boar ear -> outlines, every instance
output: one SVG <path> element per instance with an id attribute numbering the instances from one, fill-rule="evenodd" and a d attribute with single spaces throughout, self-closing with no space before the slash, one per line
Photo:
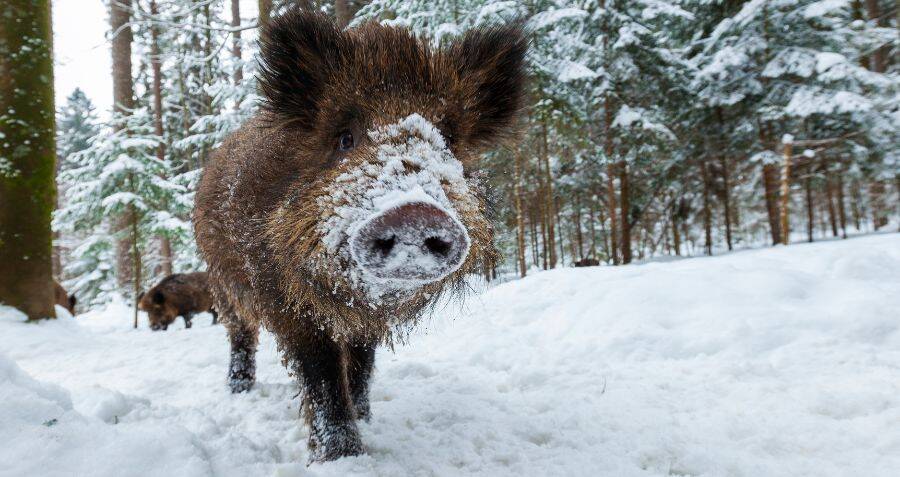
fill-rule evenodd
<path id="1" fill-rule="evenodd" d="M 528 43 L 520 24 L 472 29 L 450 46 L 451 61 L 455 63 L 459 76 L 463 98 L 462 129 L 468 131 L 468 141 L 477 146 L 490 146 L 492 142 L 511 132 L 513 124 L 521 108 L 525 86 L 525 59 Z"/>
<path id="2" fill-rule="evenodd" d="M 312 128 L 318 112 L 317 102 L 330 74 L 338 68 L 345 43 L 339 30 L 324 14 L 308 11 L 295 7 L 279 17 L 273 18 L 261 34 L 260 45 L 259 85 L 263 97 L 262 108 L 279 115 L 281 120 L 297 124 L 305 128 Z"/>
<path id="3" fill-rule="evenodd" d="M 157 291 L 153 293 L 152 299 L 153 303 L 158 304 L 162 304 L 165 302 L 165 298 L 162 292 L 158 291 Z"/>

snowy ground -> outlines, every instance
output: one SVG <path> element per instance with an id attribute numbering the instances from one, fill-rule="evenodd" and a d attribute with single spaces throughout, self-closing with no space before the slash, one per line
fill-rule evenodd
<path id="1" fill-rule="evenodd" d="M 262 339 L 257 387 L 247 395 L 230 396 L 223 383 L 228 349 L 223 329 L 197 317 L 194 328 L 158 333 L 129 329 L 130 311 L 121 306 L 37 325 L 25 324 L 9 307 L 0 310 L 0 475 L 203 476 L 294 475 L 526 475 L 893 476 L 900 467 L 900 234 L 887 234 L 847 240 L 736 253 L 727 256 L 614 268 L 562 269 L 507 283 L 440 310 L 409 346 L 379 352 L 373 388 L 372 421 L 360 427 L 370 452 L 366 456 L 306 467 L 305 430 L 298 420 L 297 389 L 279 363 L 271 336 Z"/>

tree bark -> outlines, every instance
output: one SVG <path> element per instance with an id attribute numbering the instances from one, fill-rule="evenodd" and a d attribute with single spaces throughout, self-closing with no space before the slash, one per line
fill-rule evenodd
<path id="1" fill-rule="evenodd" d="M 792 142 L 787 142 L 782 146 L 784 147 L 780 189 L 780 215 L 781 243 L 788 246 L 790 229 L 789 218 L 790 182 L 792 155 Z"/>
<path id="2" fill-rule="evenodd" d="M 154 127 L 155 133 L 160 139 L 164 138 L 163 117 L 162 84 L 161 61 L 159 43 L 159 32 L 157 26 L 151 24 L 151 62 L 154 120 Z M 159 237 L 161 262 L 160 271 L 167 276 L 173 273 L 171 241 L 167 235 L 161 233 Z M 165 161 L 166 145 L 162 139 L 157 149 L 156 154 L 159 161 Z M 150 14 L 155 17 L 158 13 L 158 8 L 156 0 L 150 0 Z"/>
<path id="3" fill-rule="evenodd" d="M 580 193 L 576 193 L 576 207 L 573 216 L 573 220 L 575 227 L 577 249 L 577 253 L 573 256 L 573 260 L 584 260 L 584 249 L 583 236 L 581 224 L 581 198 Z"/>
<path id="4" fill-rule="evenodd" d="M 826 196 L 828 215 L 833 237 L 838 237 L 839 235 L 838 231 L 837 214 L 834 202 L 834 188 L 833 181 L 827 169 L 824 171 L 825 177 L 825 186 Z"/>
<path id="5" fill-rule="evenodd" d="M 703 215 L 705 239 L 705 255 L 712 256 L 712 221 L 710 199 L 710 180 L 706 158 L 704 157 L 701 161 L 701 173 L 703 185 Z"/>
<path id="6" fill-rule="evenodd" d="M 53 43 L 51 23 L 51 5 L 49 0 L 0 1 L 0 109 L 6 116 L 0 118 L 0 129 L 5 137 L 0 142 L 0 302 L 18 309 L 31 320 L 55 317 L 52 272 L 52 242 L 51 215 L 55 205 L 56 188 L 54 179 L 56 166 L 53 66 Z"/>
<path id="7" fill-rule="evenodd" d="M 621 216 L 621 222 L 620 226 L 622 234 L 621 239 L 621 255 L 623 264 L 631 263 L 632 259 L 632 248 L 631 231 L 632 227 L 630 213 L 630 187 L 627 163 L 621 160 L 618 167 L 620 176 L 620 184 L 621 200 L 620 204 Z"/>
<path id="8" fill-rule="evenodd" d="M 524 278 L 527 272 L 525 260 L 525 246 L 524 239 L 525 231 L 523 207 L 521 193 L 521 154 L 516 150 L 514 158 L 514 199 L 516 214 L 517 236 L 517 260 L 520 276 Z"/>
<path id="9" fill-rule="evenodd" d="M 132 69 L 132 31 L 129 25 L 130 20 L 131 2 L 128 0 L 110 1 L 111 48 L 112 66 L 114 111 L 118 116 L 128 116 L 134 108 Z M 116 273 L 118 286 L 123 291 L 128 289 L 134 278 L 133 269 L 134 264 L 132 259 L 131 226 L 136 218 L 131 208 L 115 219 L 118 238 L 116 242 Z"/>
<path id="10" fill-rule="evenodd" d="M 778 183 L 778 173 L 777 166 L 773 164 L 767 164 L 763 166 L 763 179 L 765 198 L 765 202 L 769 224 L 769 228 L 773 245 L 777 244 L 781 242 L 781 232 L 778 205 L 779 200 Z"/>
<path id="11" fill-rule="evenodd" d="M 841 235 L 843 239 L 847 239 L 847 219 L 844 195 L 844 187 L 842 175 L 839 170 L 836 180 L 837 197 L 839 217 L 841 230 Z"/>
<path id="12" fill-rule="evenodd" d="M 814 210 L 812 188 L 812 182 L 811 175 L 808 174 L 804 181 L 806 199 L 807 219 L 807 226 L 808 242 L 812 243 L 814 240 Z"/>
<path id="13" fill-rule="evenodd" d="M 549 268 L 555 268 L 557 263 L 557 256 L 555 248 L 556 242 L 554 222 L 555 211 L 552 173 L 550 168 L 549 153 L 548 134 L 546 122 L 546 118 L 542 118 L 541 122 L 542 126 L 542 139 L 541 158 L 544 170 L 544 188 L 545 218 L 547 233 L 547 246 L 548 252 Z"/>
<path id="14" fill-rule="evenodd" d="M 726 239 L 727 247 L 729 251 L 733 250 L 732 212 L 730 182 L 730 167 L 729 162 L 726 156 L 723 154 L 719 156 L 723 186 L 723 199 Z"/>

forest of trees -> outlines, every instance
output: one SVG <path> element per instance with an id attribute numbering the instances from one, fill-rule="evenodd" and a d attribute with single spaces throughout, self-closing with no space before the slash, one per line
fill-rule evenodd
<path id="1" fill-rule="evenodd" d="M 511 147 L 483 158 L 497 243 L 506 260 L 484 266 L 487 278 L 577 264 L 624 264 L 657 256 L 711 254 L 743 247 L 834 237 L 882 229 L 900 212 L 900 64 L 897 60 L 899 11 L 894 0 L 410 0 L 258 1 L 259 12 L 241 12 L 239 0 L 107 0 L 115 108 L 103 122 L 84 93 L 76 89 L 57 110 L 57 209 L 54 215 L 54 273 L 87 305 L 103 303 L 114 294 L 132 297 L 167 273 L 202 269 L 193 241 L 190 217 L 198 177 L 212 150 L 257 108 L 255 63 L 257 27 L 291 4 L 326 12 L 344 27 L 371 20 L 408 27 L 439 46 L 469 28 L 495 23 L 523 21 L 532 40 L 528 106 L 522 117 L 522 135 Z"/>

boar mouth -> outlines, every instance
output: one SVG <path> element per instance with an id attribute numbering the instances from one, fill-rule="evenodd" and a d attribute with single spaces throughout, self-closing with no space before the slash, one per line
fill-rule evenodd
<path id="1" fill-rule="evenodd" d="M 469 252 L 470 240 L 465 228 L 458 220 L 440 206 L 424 202 L 408 202 L 383 211 L 363 222 L 350 237 L 350 252 L 358 267 L 366 274 L 383 281 L 398 281 L 422 285 L 440 280 L 459 269 Z"/>

